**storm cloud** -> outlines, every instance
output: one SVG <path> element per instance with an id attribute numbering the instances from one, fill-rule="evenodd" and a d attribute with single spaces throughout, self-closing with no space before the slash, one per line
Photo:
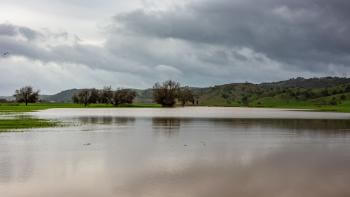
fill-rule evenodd
<path id="1" fill-rule="evenodd" d="M 231 48 L 248 48 L 265 55 L 269 58 L 296 66 L 301 66 L 308 70 L 325 69 L 320 67 L 332 64 L 341 65 L 348 65 L 350 60 L 350 40 L 348 35 L 350 35 L 349 18 L 350 2 L 343 0 L 311 0 L 307 1 L 301 0 L 292 1 L 284 0 L 224 0 L 210 1 L 206 0 L 193 3 L 184 8 L 175 9 L 169 12 L 153 12 L 149 13 L 142 10 L 138 10 L 127 14 L 115 16 L 115 20 L 123 25 L 120 31 L 127 31 L 131 33 L 166 39 L 171 38 L 184 40 L 190 42 L 220 46 Z"/>
<path id="2" fill-rule="evenodd" d="M 224 83 L 249 81 L 257 82 L 281 80 L 299 76 L 307 77 L 332 75 L 347 76 L 350 70 L 350 26 L 348 22 L 350 18 L 350 3 L 346 0 L 292 0 L 199 0 L 177 1 L 182 3 L 168 3 L 154 10 L 157 1 L 134 1 L 113 11 L 117 3 L 107 2 L 102 4 L 92 1 L 84 5 L 68 3 L 42 3 L 50 10 L 55 5 L 73 11 L 66 14 L 73 20 L 67 20 L 67 30 L 51 28 L 56 24 L 42 24 L 39 29 L 37 24 L 16 24 L 10 20 L 0 24 L 0 52 L 10 51 L 11 56 L 0 59 L 0 66 L 9 70 L 9 66 L 18 67 L 22 64 L 30 70 L 31 64 L 33 69 L 26 73 L 36 73 L 38 66 L 42 69 L 51 70 L 53 65 L 62 68 L 66 72 L 50 73 L 54 76 L 67 79 L 73 76 L 81 76 L 79 83 L 67 83 L 63 86 L 57 86 L 54 90 L 94 85 L 89 81 L 90 73 L 96 73 L 95 80 L 97 88 L 106 85 L 140 88 L 151 87 L 154 82 L 167 79 L 175 79 L 187 85 L 198 86 L 206 86 Z M 11 88 L 31 81 L 30 79 L 17 81 L 2 72 L 0 76 L 4 86 Z M 74 24 L 87 24 L 86 20 L 77 15 L 88 17 L 91 23 L 96 23 L 94 34 L 83 28 L 76 30 Z M 96 21 L 86 15 L 96 7 L 93 17 L 97 17 Z M 41 85 L 44 91 L 52 87 Z M 11 71 L 21 76 L 21 71 Z M 99 14 L 109 17 L 98 18 Z M 79 68 L 87 72 L 78 72 Z M 1 90 L 7 94 L 9 90 Z M 91 39 L 90 34 L 95 36 Z"/>

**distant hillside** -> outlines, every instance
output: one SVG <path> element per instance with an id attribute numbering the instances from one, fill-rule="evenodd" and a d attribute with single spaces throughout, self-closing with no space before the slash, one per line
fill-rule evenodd
<path id="1" fill-rule="evenodd" d="M 71 90 L 66 90 L 58 93 L 54 95 L 42 95 L 41 98 L 43 100 L 53 102 L 72 102 L 72 96 L 76 93 L 80 91 L 79 89 L 69 89 Z"/>
<path id="2" fill-rule="evenodd" d="M 0 99 L 3 99 L 9 101 L 15 100 L 16 99 L 12 96 L 0 96 Z"/>
<path id="3" fill-rule="evenodd" d="M 199 97 L 199 105 L 220 106 L 258 106 L 271 107 L 275 106 L 316 105 L 337 105 L 343 103 L 348 100 L 350 101 L 350 79 L 346 78 L 330 77 L 326 77 L 324 78 L 314 78 L 308 79 L 300 78 L 292 79 L 284 81 L 269 83 L 254 84 L 250 83 L 237 83 L 214 86 L 214 87 L 194 89 L 194 91 Z"/>
<path id="4" fill-rule="evenodd" d="M 315 78 L 311 78 L 307 79 L 300 77 L 296 78 L 293 78 L 288 80 L 276 82 L 268 83 L 263 83 L 259 85 L 265 86 L 276 87 L 274 86 L 283 87 L 290 87 L 309 88 L 326 88 L 336 86 L 343 84 L 347 84 L 350 83 L 350 78 L 331 77 Z"/>
<path id="5" fill-rule="evenodd" d="M 244 105 L 255 106 L 264 106 L 287 105 L 294 103 L 312 103 L 316 105 L 325 105 L 329 104 L 334 105 L 344 102 L 346 100 L 350 100 L 350 78 L 328 77 L 324 77 L 322 78 L 312 78 L 308 79 L 302 78 L 295 78 L 283 81 L 257 84 L 247 83 L 234 83 L 221 85 L 217 85 L 212 87 L 200 88 L 191 88 L 195 94 L 200 105 L 219 106 L 240 106 Z M 80 89 L 70 89 L 58 93 L 54 95 L 42 95 L 39 97 L 43 100 L 51 102 L 72 102 L 72 96 L 76 93 L 80 91 Z M 134 102 L 143 103 L 152 103 L 152 89 L 138 90 L 140 89 L 134 89 L 137 94 Z M 10 99 L 14 97 L 4 97 Z"/>

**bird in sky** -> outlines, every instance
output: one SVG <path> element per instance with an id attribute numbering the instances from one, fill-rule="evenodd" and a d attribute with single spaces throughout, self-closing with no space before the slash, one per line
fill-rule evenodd
<path id="1" fill-rule="evenodd" d="M 8 56 L 9 54 L 9 52 L 6 52 L 1 55 L 3 56 Z"/>

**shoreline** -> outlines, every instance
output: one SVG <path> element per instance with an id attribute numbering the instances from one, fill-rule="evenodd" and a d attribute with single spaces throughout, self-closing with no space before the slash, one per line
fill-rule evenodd
<path id="1" fill-rule="evenodd" d="M 22 129 L 39 128 L 56 127 L 61 124 L 50 117 L 36 117 L 32 115 L 38 113 L 44 113 L 53 110 L 72 110 L 70 111 L 78 110 L 82 111 L 91 110 L 98 114 L 101 111 L 114 111 L 116 110 L 126 112 L 126 116 L 123 112 L 123 117 L 130 115 L 130 117 L 146 117 L 169 118 L 215 118 L 252 119 L 250 118 L 262 119 L 266 118 L 271 119 L 298 119 L 298 116 L 283 116 L 283 112 L 297 112 L 314 113 L 306 118 L 307 119 L 335 119 L 342 114 L 349 114 L 349 118 L 345 115 L 343 119 L 350 119 L 350 109 L 343 109 L 339 106 L 324 106 L 320 107 L 312 106 L 290 106 L 286 107 L 280 106 L 269 107 L 261 106 L 193 106 L 178 106 L 171 108 L 164 108 L 159 105 L 153 104 L 145 104 L 139 103 L 120 106 L 116 107 L 112 105 L 93 104 L 87 107 L 78 104 L 62 103 L 37 103 L 26 106 L 22 104 L 0 104 L 0 132 L 13 131 L 21 131 Z M 332 113 L 332 117 L 323 118 L 319 113 Z M 194 109 L 189 112 L 191 115 L 187 117 L 180 114 L 189 109 Z M 214 110 L 209 111 L 206 109 L 215 109 L 215 108 L 220 110 L 221 112 L 217 114 L 212 114 Z M 149 116 L 150 110 L 153 113 L 163 112 L 156 116 Z M 251 115 L 263 111 L 264 111 L 264 115 L 258 116 Z M 133 112 L 137 112 L 134 110 L 141 111 L 141 116 Z M 228 109 L 238 109 L 234 111 Z M 305 119 L 304 117 L 300 119 Z"/>

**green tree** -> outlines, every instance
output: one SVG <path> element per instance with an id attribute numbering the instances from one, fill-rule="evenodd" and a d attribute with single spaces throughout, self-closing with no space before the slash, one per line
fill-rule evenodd
<path id="1" fill-rule="evenodd" d="M 331 105 L 337 105 L 337 101 L 335 97 L 332 97 L 331 101 L 328 103 Z"/>
<path id="2" fill-rule="evenodd" d="M 325 89 L 321 91 L 322 96 L 329 96 L 330 95 L 328 89 Z"/>
<path id="3" fill-rule="evenodd" d="M 248 96 L 243 96 L 241 100 L 241 102 L 244 106 L 248 106 L 249 102 L 248 100 Z"/>
<path id="4" fill-rule="evenodd" d="M 345 89 L 345 92 L 350 92 L 350 85 L 347 85 Z"/>

